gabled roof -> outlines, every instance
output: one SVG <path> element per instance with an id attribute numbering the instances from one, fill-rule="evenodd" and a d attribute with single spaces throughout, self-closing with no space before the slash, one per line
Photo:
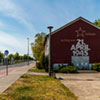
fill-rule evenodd
<path id="1" fill-rule="evenodd" d="M 74 20 L 70 22 L 59 28 L 51 33 L 51 35 L 52 35 L 59 31 L 63 29 L 76 22 L 79 20 L 81 20 L 87 23 L 96 28 L 100 30 L 100 27 L 99 27 L 93 23 L 82 17 L 79 17 Z M 46 43 L 46 41 L 48 37 L 48 34 L 45 39 L 45 41 Z M 45 44 L 45 43 L 44 43 L 44 44 Z"/>
<path id="2" fill-rule="evenodd" d="M 100 30 L 100 27 L 99 27 L 93 23 L 82 17 L 78 17 L 78 18 L 68 23 L 54 31 L 53 31 L 51 35 L 63 29 L 76 22 L 79 20 L 81 20 L 87 23 Z"/>

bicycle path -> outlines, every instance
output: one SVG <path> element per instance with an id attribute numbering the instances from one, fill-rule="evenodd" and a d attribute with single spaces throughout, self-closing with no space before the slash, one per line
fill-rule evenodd
<path id="1" fill-rule="evenodd" d="M 8 75 L 5 74 L 5 70 L 0 71 L 0 94 L 3 92 L 17 80 L 24 74 L 27 73 L 28 70 L 34 66 L 35 66 L 35 62 L 31 63 L 30 65 L 26 65 L 22 67 L 9 68 L 8 71 Z"/>

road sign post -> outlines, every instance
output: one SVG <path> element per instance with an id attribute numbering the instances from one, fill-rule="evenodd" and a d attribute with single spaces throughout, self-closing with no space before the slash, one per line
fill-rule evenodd
<path id="1" fill-rule="evenodd" d="M 6 75 L 8 75 L 8 58 L 6 58 Z"/>
<path id="2" fill-rule="evenodd" d="M 6 49 L 4 53 L 5 57 L 6 67 L 6 75 L 8 75 L 8 57 L 9 51 L 7 50 Z"/>

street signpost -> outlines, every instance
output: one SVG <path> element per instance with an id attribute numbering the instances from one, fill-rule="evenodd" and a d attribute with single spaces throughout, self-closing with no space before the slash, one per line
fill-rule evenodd
<path id="1" fill-rule="evenodd" d="M 5 56 L 8 56 L 9 52 L 8 50 L 5 50 L 4 53 Z"/>
<path id="2" fill-rule="evenodd" d="M 9 52 L 10 51 L 6 50 L 4 52 L 6 64 L 6 75 L 8 75 L 8 56 Z"/>

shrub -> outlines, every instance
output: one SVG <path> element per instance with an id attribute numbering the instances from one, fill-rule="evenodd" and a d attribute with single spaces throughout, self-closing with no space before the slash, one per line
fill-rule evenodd
<path id="1" fill-rule="evenodd" d="M 42 67 L 40 62 L 38 62 L 37 61 L 36 66 L 38 69 L 43 69 L 43 67 Z"/>
<path id="2" fill-rule="evenodd" d="M 54 71 L 57 73 L 59 73 L 59 69 L 60 70 L 65 67 L 67 67 L 60 64 L 59 64 L 55 66 L 53 66 Z"/>
<path id="3" fill-rule="evenodd" d="M 46 56 L 42 55 L 41 60 L 36 63 L 36 67 L 39 69 L 45 69 L 46 72 L 48 72 L 48 56 Z"/>
<path id="4" fill-rule="evenodd" d="M 77 73 L 77 71 L 76 67 L 72 66 L 67 66 L 62 68 L 58 71 L 61 73 Z"/>
<path id="5" fill-rule="evenodd" d="M 59 70 L 63 68 L 63 67 L 67 67 L 63 65 L 58 65 L 59 69 Z"/>
<path id="6" fill-rule="evenodd" d="M 100 63 L 95 63 L 92 67 L 92 69 L 97 71 L 100 72 Z"/>
<path id="7" fill-rule="evenodd" d="M 44 63 L 44 65 L 43 65 L 46 72 L 48 72 L 48 65 L 49 61 L 48 60 L 48 56 L 45 56 Z"/>

